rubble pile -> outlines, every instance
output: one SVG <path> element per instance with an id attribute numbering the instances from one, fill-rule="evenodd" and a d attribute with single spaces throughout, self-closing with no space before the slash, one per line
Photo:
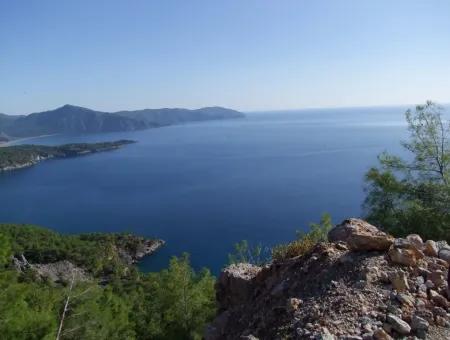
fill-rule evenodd
<path id="1" fill-rule="evenodd" d="M 445 242 L 423 241 L 419 235 L 410 235 L 405 238 L 394 238 L 361 219 L 348 219 L 329 232 L 329 243 L 319 243 L 307 254 L 280 262 L 274 262 L 262 267 L 246 264 L 233 265 L 226 268 L 221 274 L 217 283 L 218 316 L 208 328 L 205 335 L 206 339 L 318 339 L 380 340 L 396 338 L 450 339 L 450 295 L 448 287 L 448 271 L 450 259 L 450 246 Z"/>

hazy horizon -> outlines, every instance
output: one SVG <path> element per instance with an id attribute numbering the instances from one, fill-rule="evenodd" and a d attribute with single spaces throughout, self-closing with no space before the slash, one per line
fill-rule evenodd
<path id="1" fill-rule="evenodd" d="M 420 105 L 424 103 L 414 103 L 412 104 L 379 105 L 370 105 L 348 106 L 311 107 L 287 108 L 264 110 L 265 109 L 257 110 L 239 110 L 232 107 L 225 107 L 225 108 L 239 111 L 245 114 L 258 113 L 286 112 L 314 111 L 315 110 L 319 111 L 324 110 L 343 110 L 347 109 L 351 110 L 358 109 L 374 109 L 378 108 L 382 109 L 391 108 L 398 108 L 403 110 L 412 109 L 417 105 Z M 5 114 L 14 116 L 19 115 L 26 115 L 48 111 L 52 111 L 67 105 L 84 108 L 100 112 L 113 113 L 122 111 L 135 111 L 149 109 L 196 109 L 205 108 L 208 106 L 201 106 L 192 108 L 172 107 L 149 107 L 133 108 L 118 110 L 104 111 L 91 107 L 75 104 L 68 103 L 55 107 L 49 108 L 42 111 L 36 111 L 12 114 L 0 111 L 0 114 Z M 446 110 L 450 107 L 450 102 L 439 102 L 438 104 Z"/>

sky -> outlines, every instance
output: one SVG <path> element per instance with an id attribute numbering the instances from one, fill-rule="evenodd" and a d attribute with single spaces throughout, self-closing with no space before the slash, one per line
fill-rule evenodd
<path id="1" fill-rule="evenodd" d="M 23 114 L 56 108 L 67 103 L 107 111 L 142 108 L 224 106 L 244 111 L 331 107 L 415 104 L 429 99 L 444 103 L 450 102 L 450 0 L 377 0 L 372 1 L 350 0 L 225 0 L 221 1 L 171 0 L 66 0 L 0 0 L 0 113 Z"/>

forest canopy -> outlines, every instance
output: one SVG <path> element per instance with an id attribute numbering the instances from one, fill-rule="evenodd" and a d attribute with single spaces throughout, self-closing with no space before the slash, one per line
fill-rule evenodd
<path id="1" fill-rule="evenodd" d="M 201 339 L 205 325 L 215 315 L 214 278 L 207 269 L 197 272 L 192 269 L 188 255 L 173 257 L 168 268 L 158 273 L 142 273 L 118 256 L 118 249 L 134 249 L 141 239 L 125 234 L 106 234 L 62 235 L 43 228 L 26 225 L 0 224 L 0 333 L 4 339 L 193 339 Z M 73 272 L 56 282 L 37 273 L 41 263 L 52 263 L 57 267 L 63 261 L 69 261 Z M 75 275 L 75 271 L 82 271 L 86 274 L 81 278 Z"/>

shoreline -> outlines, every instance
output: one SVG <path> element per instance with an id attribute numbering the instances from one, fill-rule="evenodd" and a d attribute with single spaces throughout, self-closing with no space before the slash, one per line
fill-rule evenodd
<path id="1" fill-rule="evenodd" d="M 4 147 L 0 153 L 0 172 L 17 170 L 18 169 L 30 167 L 43 161 L 50 159 L 58 159 L 83 156 L 96 153 L 116 150 L 127 144 L 135 143 L 135 141 L 127 140 L 117 140 L 119 141 L 93 143 L 69 144 L 56 147 L 41 145 L 30 145 L 22 144 L 14 146 L 10 146 Z"/>
<path id="2" fill-rule="evenodd" d="M 137 251 L 132 258 L 133 259 L 132 264 L 137 264 L 144 258 L 152 255 L 156 252 L 160 250 L 166 243 L 167 242 L 162 239 L 145 239 L 144 242 L 144 247 L 141 251 Z"/>

